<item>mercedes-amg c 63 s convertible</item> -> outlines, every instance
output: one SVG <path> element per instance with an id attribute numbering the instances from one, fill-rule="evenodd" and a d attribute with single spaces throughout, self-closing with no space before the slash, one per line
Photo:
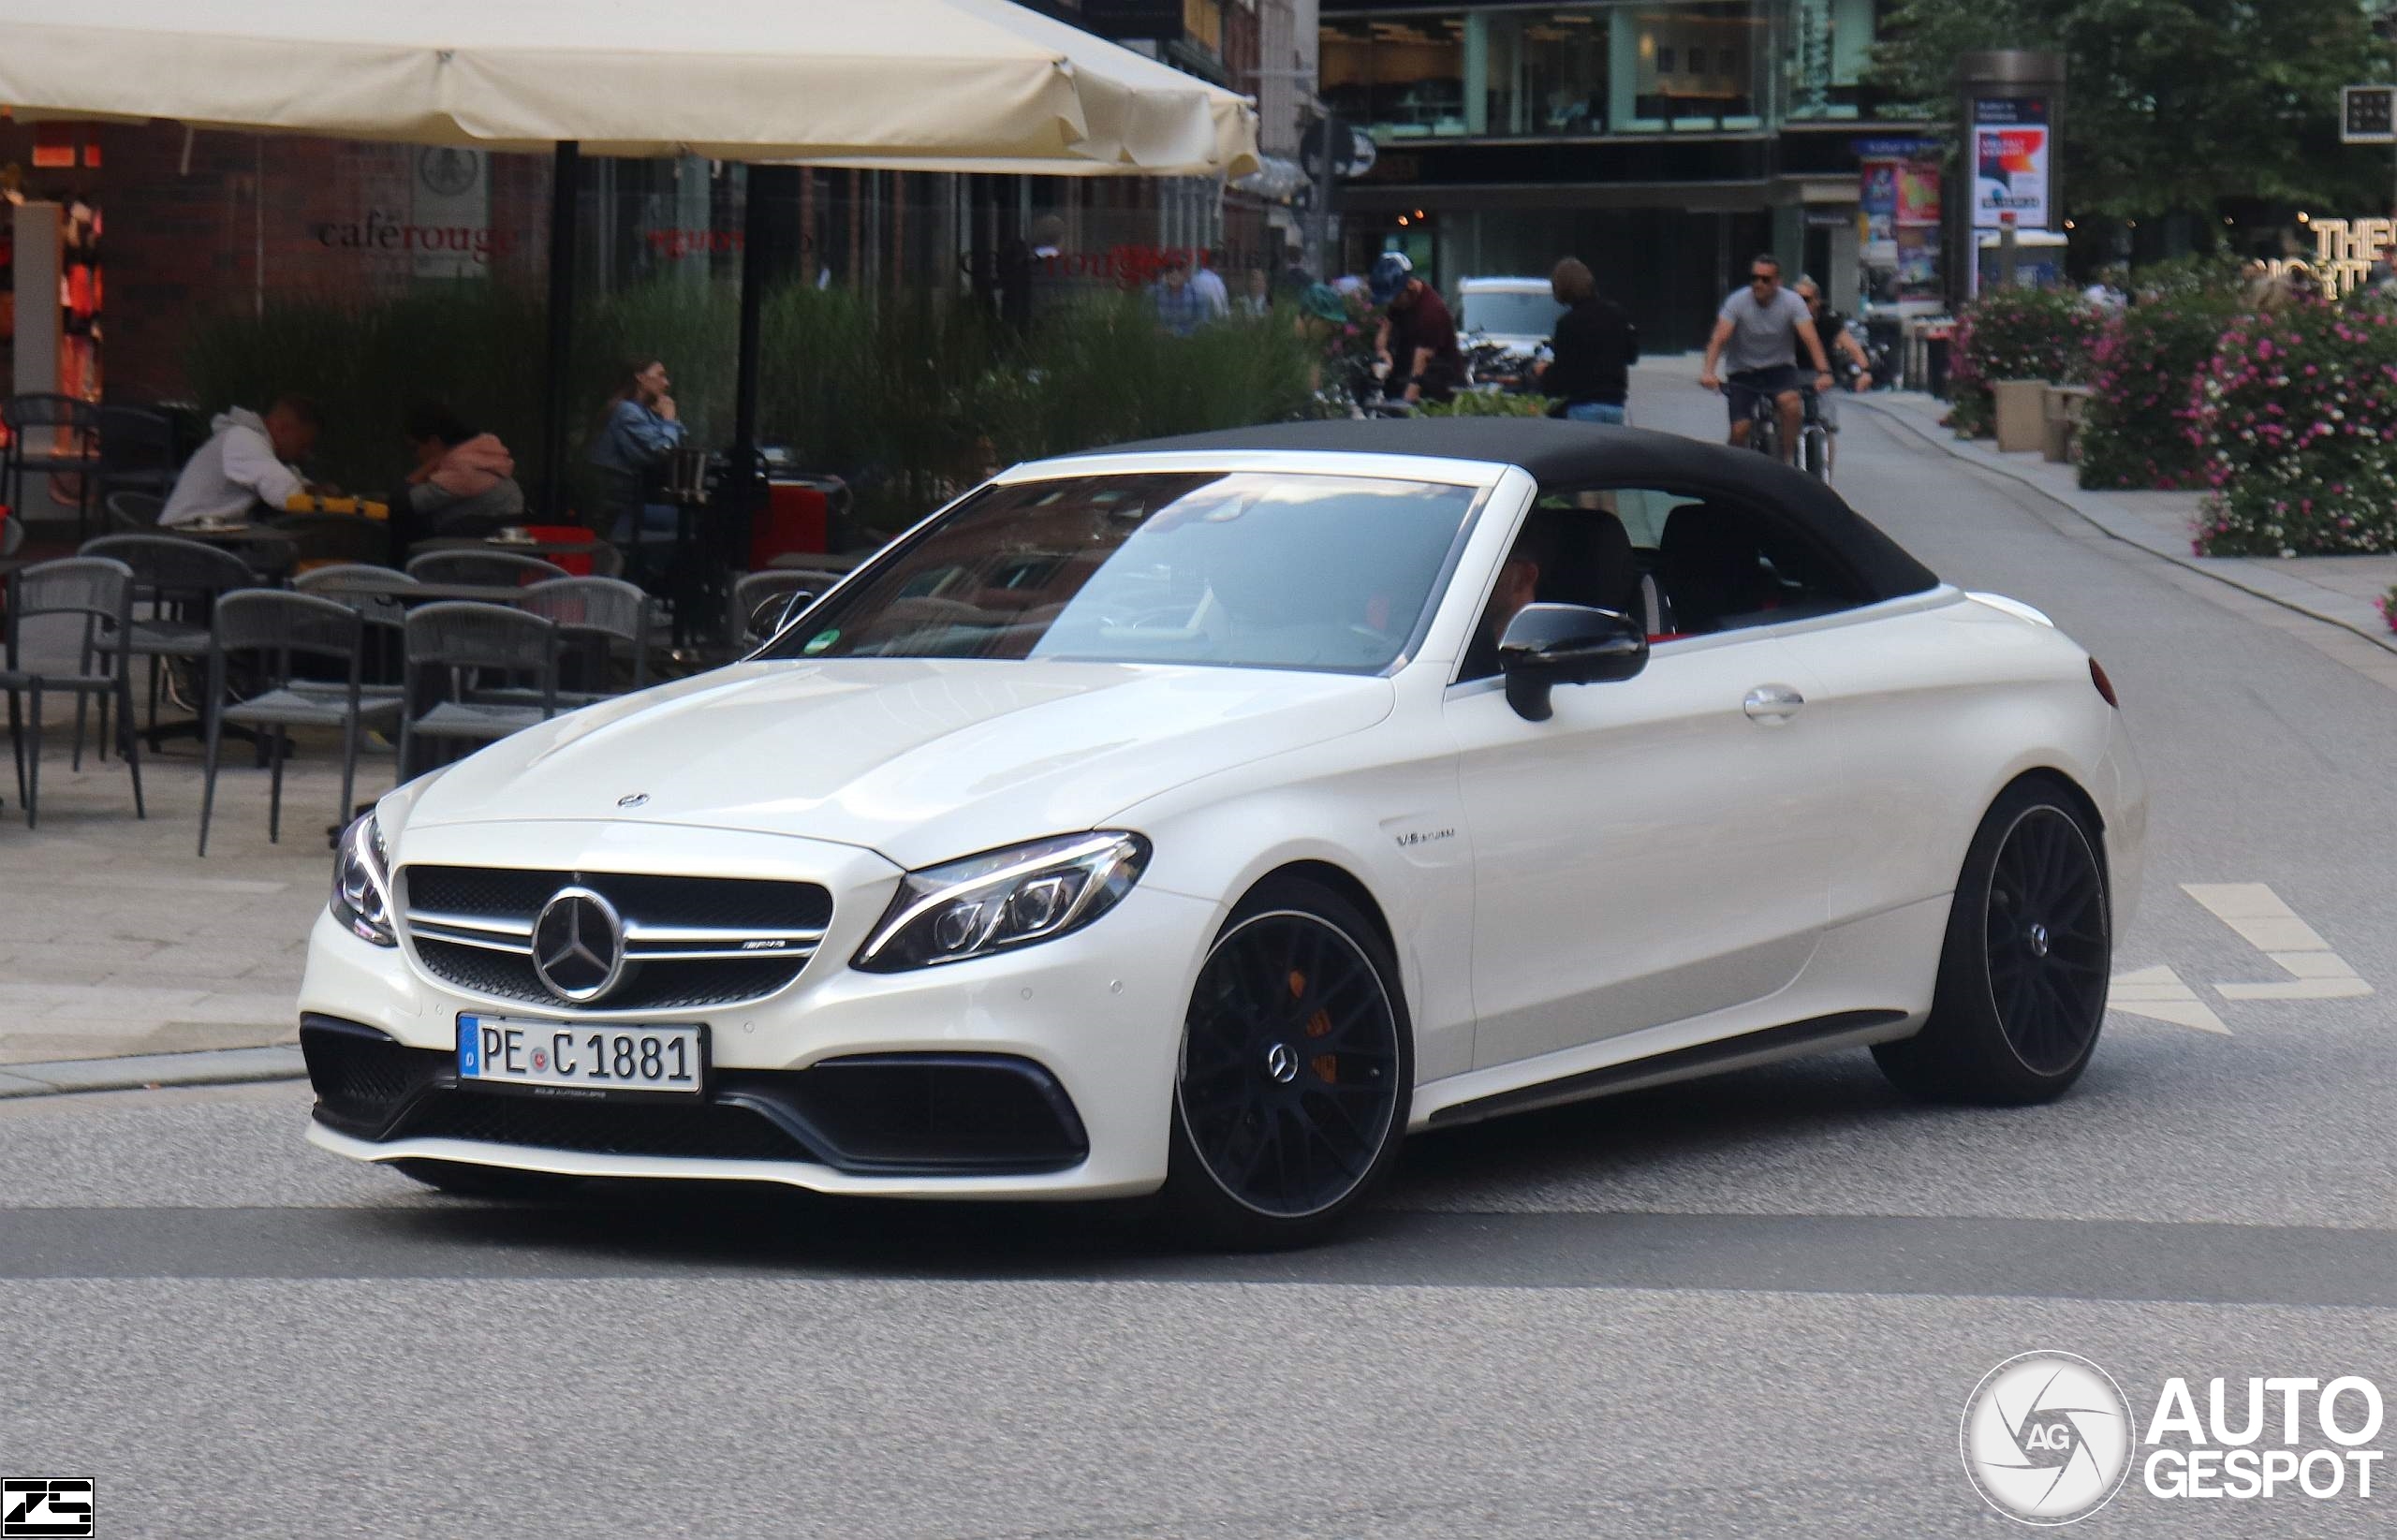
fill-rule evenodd
<path id="1" fill-rule="evenodd" d="M 1369 1195 L 1406 1133 L 1787 1057 L 1864 1047 L 1910 1093 L 2007 1104 L 2054 1097 L 2080 1077 L 2099 1035 L 2112 943 L 2137 892 L 2146 798 L 2109 681 L 2093 658 L 2029 606 L 1946 585 L 1821 485 L 1755 455 L 1632 430 L 1534 420 L 1286 424 L 1020 465 L 933 515 L 823 594 L 795 597 L 760 650 L 738 664 L 562 715 L 392 791 L 341 839 L 331 902 L 315 929 L 300 1008 L 320 1147 L 462 1191 L 525 1191 L 570 1178 L 725 1179 L 911 1198 L 1066 1199 L 1154 1194 L 1190 1232 L 1228 1245 L 1289 1244 L 1318 1234 Z"/>

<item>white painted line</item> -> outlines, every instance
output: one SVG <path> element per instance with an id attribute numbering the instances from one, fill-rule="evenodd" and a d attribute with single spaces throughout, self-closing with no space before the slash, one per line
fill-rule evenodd
<path id="1" fill-rule="evenodd" d="M 2285 981 L 2216 983 L 2213 987 L 2228 1000 L 2316 1000 L 2362 997 L 2375 992 L 2371 986 L 2265 884 L 2182 884 L 2183 889 L 2291 975 Z"/>
<path id="2" fill-rule="evenodd" d="M 2228 1028 L 2169 967 L 2159 965 L 2115 975 L 2109 984 L 2108 1009 L 2221 1035 L 2231 1035 Z"/>

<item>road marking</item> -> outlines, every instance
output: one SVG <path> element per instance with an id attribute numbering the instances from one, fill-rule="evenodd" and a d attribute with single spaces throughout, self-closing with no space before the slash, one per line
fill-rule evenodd
<path id="1" fill-rule="evenodd" d="M 2329 943 L 2301 919 L 2265 883 L 2241 884 L 2182 884 L 2183 889 L 2291 975 L 2287 981 L 2219 983 L 2213 986 L 2228 1000 L 2314 1000 L 2360 997 L 2374 993 L 2373 988 L 2330 947 Z"/>
<path id="2" fill-rule="evenodd" d="M 2227 1024 L 2168 966 L 2159 965 L 2114 975 L 2110 984 L 2107 1009 L 2156 1019 L 2199 1031 L 2230 1036 Z"/>

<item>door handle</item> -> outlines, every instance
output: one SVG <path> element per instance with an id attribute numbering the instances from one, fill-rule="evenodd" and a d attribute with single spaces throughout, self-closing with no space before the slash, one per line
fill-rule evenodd
<path id="1" fill-rule="evenodd" d="M 1785 724 L 1794 717 L 1805 703 L 1802 694 L 1796 688 L 1786 684 L 1769 683 L 1756 686 L 1743 697 L 1743 710 L 1750 719 L 1768 726 Z"/>

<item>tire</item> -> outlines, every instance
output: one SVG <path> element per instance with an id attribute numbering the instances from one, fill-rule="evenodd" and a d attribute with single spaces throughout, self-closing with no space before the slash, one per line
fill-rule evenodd
<path id="1" fill-rule="evenodd" d="M 1827 483 L 1829 479 L 1828 433 L 1818 426 L 1810 426 L 1801 431 L 1801 467 L 1809 476 Z"/>
<path id="2" fill-rule="evenodd" d="M 450 1195 L 487 1199 L 523 1202 L 553 1202 L 571 1195 L 581 1186 L 581 1179 L 555 1174 L 433 1159 L 414 1158 L 390 1162 L 394 1169 L 419 1182 Z"/>
<path id="3" fill-rule="evenodd" d="M 2110 898 L 2101 835 L 2077 798 L 2056 778 L 2031 775 L 2010 785 L 1987 813 L 1968 849 L 1951 906 L 1932 1011 L 1918 1035 L 1872 1049 L 1880 1068 L 1898 1087 L 1919 1096 L 2000 1106 L 2030 1105 L 2053 1099 L 2071 1086 L 2084 1070 L 2098 1039 L 2111 967 Z"/>
<path id="4" fill-rule="evenodd" d="M 1373 923 L 1345 897 L 1316 881 L 1282 877 L 1263 883 L 1242 902 L 1220 931 L 1194 985 L 1176 1078 L 1169 1174 L 1161 1196 L 1165 1215 L 1178 1238 L 1221 1249 L 1267 1250 L 1307 1245 L 1331 1230 L 1385 1179 L 1404 1136 L 1414 1082 L 1412 1028 L 1394 960 Z"/>

